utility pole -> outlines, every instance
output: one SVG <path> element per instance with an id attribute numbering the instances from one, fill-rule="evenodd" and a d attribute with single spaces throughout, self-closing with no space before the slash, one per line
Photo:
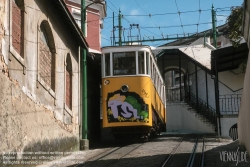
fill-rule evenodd
<path id="1" fill-rule="evenodd" d="M 112 43 L 114 47 L 115 43 L 115 35 L 114 30 L 115 32 L 114 21 L 114 11 L 113 13 L 113 33 L 112 31 L 113 35 L 113 43 Z"/>
<path id="2" fill-rule="evenodd" d="M 81 93 L 82 105 L 82 114 L 81 129 L 82 137 L 80 141 L 80 150 L 87 150 L 89 149 L 88 132 L 88 118 L 87 120 L 88 115 L 87 96 L 87 56 L 86 49 L 82 48 L 81 49 L 81 87 L 82 95 Z M 85 38 L 86 36 L 85 24 L 86 18 L 86 13 L 85 0 L 81 0 L 81 28 L 84 35 Z"/>
<path id="3" fill-rule="evenodd" d="M 216 16 L 216 12 L 214 11 L 214 7 L 212 4 L 212 11 L 211 9 L 212 15 L 212 23 L 213 37 L 213 44 L 216 49 L 217 47 L 217 36 L 216 23 L 217 21 Z"/>
<path id="4" fill-rule="evenodd" d="M 118 20 L 119 34 L 119 46 L 123 45 L 122 44 L 122 17 L 120 9 L 119 10 L 119 14 L 118 19 L 120 20 Z"/>

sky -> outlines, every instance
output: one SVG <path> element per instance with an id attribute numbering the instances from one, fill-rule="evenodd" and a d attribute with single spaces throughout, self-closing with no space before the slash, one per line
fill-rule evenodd
<path id="1" fill-rule="evenodd" d="M 211 29 L 212 16 L 211 11 L 213 5 L 216 12 L 217 26 L 225 24 L 227 17 L 230 13 L 230 8 L 233 6 L 241 6 L 244 0 L 152 0 L 106 0 L 107 6 L 107 17 L 103 20 L 104 26 L 102 30 L 102 47 L 112 45 L 113 39 L 111 36 L 113 28 L 113 12 L 114 14 L 114 26 L 118 26 L 118 15 L 120 9 L 122 16 L 122 40 L 135 40 L 139 38 L 144 39 L 160 39 L 168 37 L 174 37 L 187 35 Z M 156 47 L 172 41 L 156 41 L 154 42 L 144 42 L 143 44 Z M 115 36 L 115 42 L 118 42 L 118 28 L 114 30 Z M 139 28 L 136 26 L 129 26 L 132 24 L 139 24 Z"/>

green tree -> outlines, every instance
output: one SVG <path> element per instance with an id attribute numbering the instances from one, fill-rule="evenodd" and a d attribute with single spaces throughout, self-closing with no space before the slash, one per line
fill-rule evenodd
<path id="1" fill-rule="evenodd" d="M 238 47 L 242 38 L 242 23 L 243 11 L 243 7 L 241 6 L 239 7 L 232 7 L 231 9 L 231 13 L 228 17 L 226 23 L 227 21 L 228 27 L 228 36 L 232 45 L 235 47 Z M 245 73 L 247 62 L 247 60 L 244 60 L 240 66 L 241 72 L 241 73 Z"/>
<path id="2" fill-rule="evenodd" d="M 242 19 L 243 15 L 243 7 L 239 6 L 241 7 L 232 7 L 231 10 L 231 14 L 228 16 L 226 21 L 228 25 L 228 36 L 230 40 L 230 41 L 234 47 L 238 47 L 240 45 L 240 41 L 242 37 L 241 34 Z"/>

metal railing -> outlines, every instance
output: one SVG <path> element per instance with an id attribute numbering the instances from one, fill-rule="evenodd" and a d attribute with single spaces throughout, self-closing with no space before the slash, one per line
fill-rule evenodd
<path id="1" fill-rule="evenodd" d="M 221 114 L 238 114 L 240 106 L 241 100 L 241 94 L 229 94 L 227 95 L 220 95 L 219 99 L 220 111 Z"/>
<path id="2" fill-rule="evenodd" d="M 181 89 L 181 96 L 180 93 L 180 89 L 179 87 L 177 88 L 167 88 L 166 91 L 166 101 L 169 102 L 179 102 L 184 100 L 185 98 L 185 91 L 183 86 Z"/>
<path id="3" fill-rule="evenodd" d="M 189 98 L 187 102 L 191 107 L 195 109 L 197 113 L 198 113 L 202 116 L 204 117 L 210 122 L 216 126 L 217 117 L 216 112 L 216 110 L 209 105 L 207 105 L 207 103 L 201 99 L 199 98 L 196 99 L 196 95 L 194 95 L 194 94 L 190 92 L 190 94 Z M 198 104 L 197 102 L 198 100 Z"/>

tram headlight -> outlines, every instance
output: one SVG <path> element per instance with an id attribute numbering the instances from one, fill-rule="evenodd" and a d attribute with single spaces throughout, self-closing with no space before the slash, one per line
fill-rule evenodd
<path id="1" fill-rule="evenodd" d="M 104 80 L 104 85 L 107 85 L 111 82 L 109 80 Z"/>
<path id="2" fill-rule="evenodd" d="M 121 88 L 122 93 L 123 92 L 127 92 L 129 90 L 129 86 L 127 85 L 122 85 Z"/>

